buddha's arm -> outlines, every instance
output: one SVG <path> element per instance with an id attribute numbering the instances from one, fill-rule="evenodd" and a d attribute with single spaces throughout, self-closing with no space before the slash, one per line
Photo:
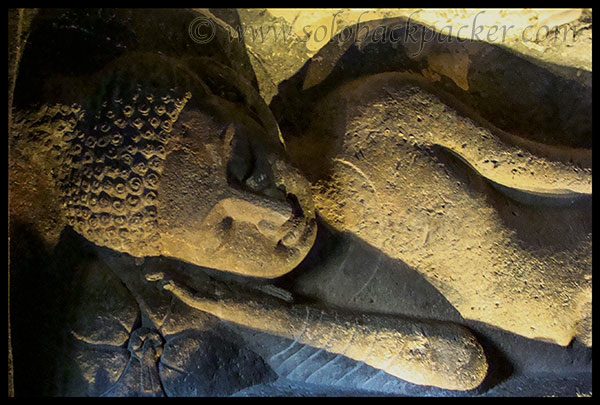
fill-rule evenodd
<path id="1" fill-rule="evenodd" d="M 443 136 L 438 139 L 432 139 L 432 143 L 440 145 L 458 156 L 480 175 L 496 183 L 509 188 L 543 196 L 561 198 L 576 197 L 580 195 L 592 195 L 592 173 L 591 168 L 586 168 L 556 159 L 552 160 L 542 156 L 538 156 L 522 148 L 505 142 L 488 130 L 471 125 L 470 120 L 466 120 L 466 128 L 461 125 L 456 130 L 451 137 Z"/>
<path id="2" fill-rule="evenodd" d="M 591 151 L 537 143 L 503 131 L 484 119 L 479 114 L 450 96 L 444 94 L 439 96 L 419 88 L 419 84 L 408 81 L 402 75 L 385 74 L 380 78 L 374 78 L 373 86 L 379 84 L 385 93 L 392 96 L 395 102 L 386 104 L 399 110 L 396 114 L 384 115 L 401 123 L 407 135 L 412 134 L 418 143 L 442 146 L 461 158 L 480 175 L 494 182 L 507 187 L 550 197 L 568 197 L 580 195 L 592 195 Z"/>
<path id="3" fill-rule="evenodd" d="M 215 298 L 197 295 L 173 281 L 165 281 L 162 286 L 189 306 L 212 314 L 224 320 L 286 338 L 360 361 L 400 378 L 417 384 L 432 385 L 447 389 L 466 390 L 477 387 L 486 375 L 487 363 L 481 347 L 469 331 L 458 325 L 447 323 L 421 322 L 399 318 L 393 318 L 374 315 L 364 315 L 354 316 L 332 310 L 324 310 L 298 305 L 290 305 L 259 297 L 255 299 L 243 299 L 233 296 Z"/>

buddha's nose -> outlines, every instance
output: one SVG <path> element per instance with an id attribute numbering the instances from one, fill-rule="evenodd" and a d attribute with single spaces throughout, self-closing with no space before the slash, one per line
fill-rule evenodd
<path id="1" fill-rule="evenodd" d="M 237 195 L 227 199 L 222 202 L 225 212 L 235 220 L 255 224 L 262 231 L 275 230 L 279 229 L 291 218 L 293 213 L 292 206 L 287 202 L 256 195 L 251 193 L 236 193 Z"/>

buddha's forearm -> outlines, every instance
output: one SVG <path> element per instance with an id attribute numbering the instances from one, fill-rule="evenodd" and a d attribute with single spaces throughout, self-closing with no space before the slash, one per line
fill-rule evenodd
<path id="1" fill-rule="evenodd" d="M 487 372 L 487 363 L 481 347 L 469 331 L 460 326 L 448 323 L 418 321 L 374 315 L 352 315 L 329 309 L 325 310 L 299 305 L 277 304 L 269 299 L 240 299 L 233 297 L 214 299 L 192 295 L 185 287 L 169 282 L 165 287 L 189 306 L 212 314 L 224 320 L 289 339 L 363 362 L 397 377 L 417 384 L 432 385 L 448 389 L 465 390 L 474 388 L 480 384 Z"/>

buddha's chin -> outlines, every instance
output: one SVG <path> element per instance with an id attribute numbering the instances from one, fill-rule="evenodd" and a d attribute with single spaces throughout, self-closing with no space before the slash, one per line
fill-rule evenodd
<path id="1" fill-rule="evenodd" d="M 311 249 L 316 236 L 316 222 L 313 218 L 304 220 L 292 229 L 295 237 L 282 238 L 277 241 L 263 237 L 254 226 L 254 232 L 251 232 L 252 226 L 234 233 L 225 238 L 211 236 L 203 238 L 203 243 L 190 243 L 189 238 L 186 242 L 173 240 L 165 246 L 163 242 L 163 255 L 199 266 L 215 270 L 251 277 L 271 279 L 285 275 L 299 265 Z"/>
<path id="2" fill-rule="evenodd" d="M 246 276 L 270 279 L 279 277 L 288 273 L 297 267 L 308 254 L 314 243 L 316 235 L 316 222 L 313 218 L 311 221 L 304 222 L 295 228 L 293 232 L 301 235 L 292 240 L 284 242 L 285 237 L 278 241 L 276 245 L 271 245 L 262 249 L 254 255 L 250 255 L 244 258 L 236 254 L 233 264 L 230 257 L 220 269 L 226 271 L 239 274 Z"/>

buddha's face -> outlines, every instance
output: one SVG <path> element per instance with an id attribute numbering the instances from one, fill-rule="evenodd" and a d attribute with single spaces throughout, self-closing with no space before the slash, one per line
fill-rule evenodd
<path id="1" fill-rule="evenodd" d="M 62 137 L 65 150 L 62 159 L 65 175 L 62 181 L 63 200 L 68 220 L 75 230 L 97 244 L 137 256 L 168 256 L 201 266 L 257 277 L 272 278 L 287 273 L 300 263 L 313 244 L 316 233 L 315 215 L 309 183 L 289 164 L 272 116 L 255 92 L 224 68 L 201 62 L 191 67 L 156 56 L 133 56 L 116 61 L 116 73 L 105 74 L 99 90 L 93 92 L 96 101 L 83 106 L 84 115 L 72 130 Z M 82 116 L 66 108 L 64 117 Z M 232 96 L 231 87 L 240 91 Z"/>
<path id="2" fill-rule="evenodd" d="M 172 140 L 167 144 L 166 157 L 158 189 L 157 209 L 159 221 L 161 254 L 177 258 L 199 265 L 251 276 L 271 278 L 285 274 L 299 264 L 313 244 L 316 232 L 315 215 L 308 182 L 288 162 L 278 142 L 265 142 L 264 129 L 246 115 L 240 115 L 233 104 L 218 98 L 209 101 L 211 113 L 190 103 L 183 109 L 173 129 Z"/>

